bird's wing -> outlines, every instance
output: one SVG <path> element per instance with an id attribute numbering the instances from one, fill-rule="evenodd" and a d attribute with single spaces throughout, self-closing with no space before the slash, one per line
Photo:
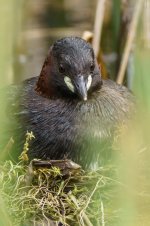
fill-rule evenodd
<path id="1" fill-rule="evenodd" d="M 26 117 L 27 113 L 28 114 L 25 110 L 24 112 L 22 107 L 23 101 L 23 99 L 26 95 L 28 91 L 27 89 L 31 89 L 33 85 L 36 80 L 36 78 L 31 78 L 22 83 L 15 85 L 10 85 L 0 90 L 0 101 L 1 105 L 0 112 L 0 128 L 1 126 L 0 133 L 0 151 L 4 150 L 7 145 L 8 144 L 10 139 L 13 138 L 14 142 L 13 149 L 18 149 L 15 147 L 19 146 L 20 148 L 20 141 L 23 145 L 25 138 L 25 131 L 23 131 L 22 122 Z M 23 102 L 26 102 L 25 98 Z"/>

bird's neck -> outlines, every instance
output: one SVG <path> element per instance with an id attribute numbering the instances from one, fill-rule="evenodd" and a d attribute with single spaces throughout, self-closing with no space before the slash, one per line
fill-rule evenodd
<path id="1" fill-rule="evenodd" d="M 38 80 L 36 84 L 35 91 L 39 94 L 45 97 L 50 97 L 54 96 L 56 92 L 55 88 L 51 85 L 51 78 L 50 74 L 51 70 L 51 59 L 50 55 L 48 55 L 45 60 L 40 74 Z"/>

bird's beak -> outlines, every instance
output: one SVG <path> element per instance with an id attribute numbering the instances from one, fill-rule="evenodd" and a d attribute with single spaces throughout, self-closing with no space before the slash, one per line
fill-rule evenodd
<path id="1" fill-rule="evenodd" d="M 78 76 L 75 82 L 76 91 L 78 95 L 82 100 L 86 101 L 87 99 L 87 89 L 85 80 L 83 76 L 79 76 L 79 78 Z"/>

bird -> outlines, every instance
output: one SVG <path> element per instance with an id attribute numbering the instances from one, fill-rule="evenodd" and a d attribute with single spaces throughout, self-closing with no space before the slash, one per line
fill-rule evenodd
<path id="1" fill-rule="evenodd" d="M 101 70 L 96 58 L 91 44 L 79 37 L 70 36 L 62 38 L 55 41 L 49 50 L 39 75 L 28 79 L 17 85 L 12 85 L 8 93 L 9 98 L 7 111 L 8 123 L 13 123 L 13 126 L 9 126 L 9 135 L 14 138 L 15 143 L 14 148 L 15 152 L 22 150 L 25 135 L 27 131 L 32 131 L 35 137 L 31 142 L 28 153 L 29 159 L 41 159 L 43 160 L 68 158 L 86 168 L 98 162 L 104 155 L 109 156 L 112 145 L 113 138 L 118 126 L 130 118 L 134 107 L 134 99 L 133 95 L 125 86 L 119 85 L 110 79 L 102 80 Z"/>

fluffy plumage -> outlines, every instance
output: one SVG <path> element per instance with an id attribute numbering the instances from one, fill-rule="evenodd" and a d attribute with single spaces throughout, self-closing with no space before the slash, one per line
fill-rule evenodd
<path id="1" fill-rule="evenodd" d="M 102 81 L 99 68 L 91 46 L 82 39 L 74 37 L 60 39 L 52 46 L 44 63 L 41 73 L 39 77 L 34 77 L 25 81 L 21 85 L 11 87 L 12 97 L 9 104 L 9 116 L 11 120 L 17 122 L 13 129 L 10 128 L 10 135 L 16 139 L 15 145 L 15 149 L 21 150 L 23 143 L 23 139 L 26 131 L 32 131 L 36 138 L 32 141 L 29 153 L 30 158 L 55 159 L 61 159 L 65 157 L 70 158 L 74 161 L 87 167 L 93 160 L 94 164 L 101 155 L 102 150 L 108 154 L 108 150 L 111 145 L 112 138 L 115 130 L 120 123 L 129 118 L 131 110 L 133 106 L 133 95 L 123 86 L 121 86 L 110 80 L 106 80 Z M 70 79 L 71 83 L 74 87 L 74 92 L 70 90 L 64 79 L 66 75 Z M 89 75 L 93 78 L 87 90 Z M 85 96 L 87 97 L 87 101 L 84 101 Z"/>

